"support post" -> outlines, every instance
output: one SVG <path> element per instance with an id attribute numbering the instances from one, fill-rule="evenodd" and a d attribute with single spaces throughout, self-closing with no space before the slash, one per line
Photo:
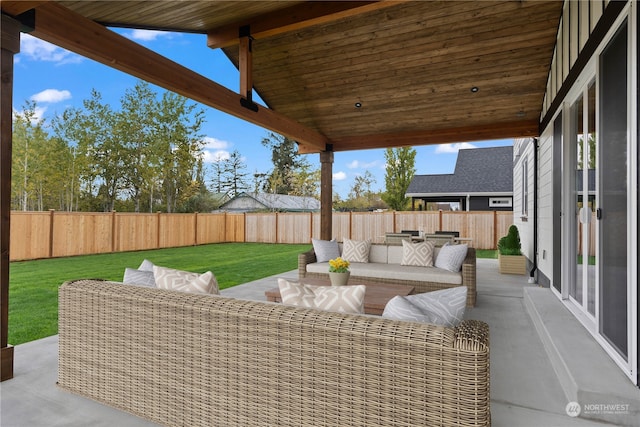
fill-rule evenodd
<path id="1" fill-rule="evenodd" d="M 331 240 L 332 236 L 332 202 L 333 198 L 332 189 L 332 167 L 334 159 L 334 155 L 333 151 L 325 151 L 320 152 L 321 174 L 321 193 L 320 197 L 321 201 L 321 213 L 320 236 L 321 240 Z"/>
<path id="2" fill-rule="evenodd" d="M 8 345 L 9 283 L 10 251 L 11 180 L 12 152 L 12 108 L 14 55 L 20 52 L 20 23 L 4 14 L 1 17 L 1 60 L 0 123 L 0 382 L 13 378 L 14 356 L 13 346 Z"/>
<path id="3" fill-rule="evenodd" d="M 249 25 L 239 28 L 239 59 L 240 85 L 241 105 L 253 111 L 258 111 L 258 106 L 252 101 L 252 88 L 253 90 L 252 73 L 253 62 L 252 59 L 252 46 L 253 38 L 251 37 Z"/>

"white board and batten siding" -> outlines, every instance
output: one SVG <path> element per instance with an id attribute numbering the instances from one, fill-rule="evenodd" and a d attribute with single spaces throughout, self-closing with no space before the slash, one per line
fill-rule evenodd
<path id="1" fill-rule="evenodd" d="M 545 116 L 575 62 L 597 24 L 610 0 L 575 1 L 565 0 L 562 16 L 559 26 L 557 39 L 547 84 L 547 88 L 543 104 L 542 116 Z"/>
<path id="2" fill-rule="evenodd" d="M 513 223 L 517 226 L 520 236 L 522 252 L 524 256 L 532 262 L 535 256 L 534 249 L 534 236 L 533 223 L 534 213 L 533 208 L 534 182 L 535 176 L 533 172 L 533 167 L 534 163 L 533 158 L 533 144 L 530 138 L 519 138 L 514 140 L 514 148 L 513 146 L 514 160 L 513 193 Z M 526 167 L 527 179 L 524 181 L 525 163 Z M 524 187 L 526 183 L 526 194 Z M 526 203 L 526 207 L 522 205 Z"/>

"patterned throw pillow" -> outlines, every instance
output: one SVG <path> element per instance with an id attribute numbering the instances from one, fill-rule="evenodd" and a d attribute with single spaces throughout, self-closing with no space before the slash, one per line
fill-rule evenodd
<path id="1" fill-rule="evenodd" d="M 128 284 L 144 286 L 149 287 L 156 287 L 155 279 L 153 271 L 145 271 L 137 269 L 127 268 L 126 267 L 123 279 L 123 283 Z"/>
<path id="2" fill-rule="evenodd" d="M 324 240 L 312 239 L 312 243 L 316 257 L 316 262 L 327 262 L 332 259 L 340 257 L 340 252 L 338 244 L 336 240 L 334 239 L 330 241 Z"/>
<path id="3" fill-rule="evenodd" d="M 278 279 L 279 288 L 283 304 L 316 309 L 327 311 L 357 314 L 364 313 L 364 297 L 366 288 L 364 285 L 350 286 L 317 286 L 293 282 L 290 282 L 284 279 Z"/>
<path id="4" fill-rule="evenodd" d="M 467 254 L 468 248 L 466 244 L 450 245 L 452 244 L 445 244 L 440 250 L 435 262 L 435 267 L 440 268 L 454 272 L 459 272 Z"/>
<path id="5" fill-rule="evenodd" d="M 153 272 L 153 270 L 154 264 L 150 261 L 146 259 L 144 259 L 140 266 L 139 265 L 138 270 L 143 271 L 148 271 Z"/>
<path id="6" fill-rule="evenodd" d="M 343 240 L 343 249 L 342 258 L 350 262 L 363 263 L 369 263 L 369 255 L 371 244 L 371 240 L 358 241 L 345 238 Z"/>
<path id="7" fill-rule="evenodd" d="M 219 294 L 218 285 L 217 281 L 213 273 L 209 271 L 203 274 L 189 272 L 162 267 L 154 266 L 153 271 L 155 278 L 156 286 L 161 289 L 175 290 L 179 291 L 206 294 Z"/>
<path id="8" fill-rule="evenodd" d="M 403 257 L 400 265 L 431 267 L 433 266 L 433 257 L 435 244 L 431 241 L 413 243 L 404 239 L 402 242 L 403 246 Z"/>
<path id="9" fill-rule="evenodd" d="M 459 286 L 457 287 L 408 296 L 397 296 L 391 299 L 385 307 L 382 317 L 398 320 L 412 321 L 432 324 L 449 327 L 456 327 L 462 321 L 466 307 L 467 291 L 467 286 Z"/>

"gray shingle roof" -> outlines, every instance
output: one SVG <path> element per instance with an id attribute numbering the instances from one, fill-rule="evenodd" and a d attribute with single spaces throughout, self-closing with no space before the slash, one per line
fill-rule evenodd
<path id="1" fill-rule="evenodd" d="M 241 193 L 220 207 L 220 209 L 225 210 L 248 211 L 259 209 L 264 209 L 284 211 L 318 211 L 320 208 L 320 201 L 312 197 L 292 196 L 279 194 L 261 193 Z"/>
<path id="2" fill-rule="evenodd" d="M 407 190 L 407 196 L 427 196 L 433 194 L 441 195 L 446 194 L 500 193 L 513 193 L 513 146 L 500 147 L 465 149 L 459 151 L 454 174 L 415 175 Z"/>

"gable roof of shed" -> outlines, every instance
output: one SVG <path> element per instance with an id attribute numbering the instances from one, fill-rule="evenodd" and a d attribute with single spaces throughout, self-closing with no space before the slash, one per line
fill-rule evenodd
<path id="1" fill-rule="evenodd" d="M 513 146 L 500 147 L 465 149 L 459 151 L 454 174 L 416 175 L 410 184 L 406 193 L 408 197 L 420 197 L 439 196 L 480 193 L 509 194 L 513 193 Z"/>

